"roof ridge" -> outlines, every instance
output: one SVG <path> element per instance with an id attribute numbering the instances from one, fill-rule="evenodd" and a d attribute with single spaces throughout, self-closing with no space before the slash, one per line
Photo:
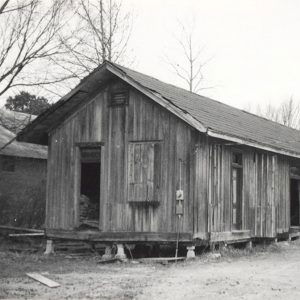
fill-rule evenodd
<path id="1" fill-rule="evenodd" d="M 108 61 L 103 62 L 111 64 L 116 67 L 122 71 L 126 73 L 123 69 L 131 70 L 129 71 L 134 72 L 143 76 L 146 76 L 159 82 L 163 84 L 165 84 L 180 90 L 193 95 L 196 97 L 202 98 L 209 101 L 213 101 L 225 106 L 253 116 L 276 125 L 278 125 L 286 129 L 292 130 L 297 132 L 300 133 L 300 130 L 296 129 L 297 128 L 290 127 L 275 121 L 269 119 L 263 116 L 260 116 L 254 113 L 236 107 L 225 103 L 215 99 L 192 92 L 184 88 L 175 85 L 171 83 L 166 82 L 159 79 L 150 75 L 137 71 L 127 67 L 122 66 L 116 63 Z M 125 74 L 129 76 L 131 75 Z"/>
<path id="2" fill-rule="evenodd" d="M 239 143 L 289 156 L 300 157 L 300 131 L 246 111 L 213 99 L 200 95 L 153 77 L 109 61 L 105 61 L 100 65 L 91 73 L 87 76 L 71 91 L 24 129 L 18 135 L 18 140 L 22 141 L 37 141 L 38 143 L 45 144 L 47 140 L 46 134 L 50 126 L 48 121 L 52 119 L 52 113 L 55 119 L 58 123 L 67 112 L 63 110 L 64 114 L 57 115 L 55 110 L 63 109 L 63 105 L 73 98 L 74 95 L 87 87 L 95 89 L 99 81 L 112 78 L 106 75 L 109 73 L 118 77 L 139 90 L 147 96 L 154 97 L 156 92 L 158 97 L 153 99 L 174 114 L 193 127 L 201 132 L 206 132 L 199 129 L 200 123 L 204 129 L 212 129 L 206 133 L 217 138 L 230 140 Z M 85 84 L 89 80 L 93 80 L 90 86 Z M 40 128 L 36 129 L 37 124 L 41 123 Z M 164 103 L 163 99 L 171 103 Z M 268 147 L 261 147 L 262 143 Z M 82 95 L 79 100 L 84 98 Z M 31 129 L 32 133 L 28 133 Z"/>

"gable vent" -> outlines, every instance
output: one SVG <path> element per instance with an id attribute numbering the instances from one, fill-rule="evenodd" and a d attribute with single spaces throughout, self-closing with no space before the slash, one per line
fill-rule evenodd
<path id="1" fill-rule="evenodd" d="M 122 91 L 117 91 L 111 92 L 111 98 L 110 105 L 113 106 L 117 106 L 126 105 L 128 102 L 128 91 L 124 91 L 124 90 Z"/>

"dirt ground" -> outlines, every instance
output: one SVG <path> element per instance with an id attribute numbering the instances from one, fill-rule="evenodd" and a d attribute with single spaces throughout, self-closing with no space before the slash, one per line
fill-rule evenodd
<path id="1" fill-rule="evenodd" d="M 18 254 L 6 251 L 0 252 L 0 298 L 5 299 L 25 298 L 30 299 L 162 299 L 186 299 L 265 299 L 300 299 L 300 240 L 292 242 L 283 242 L 266 247 L 258 246 L 251 251 L 245 249 L 239 250 L 231 249 L 223 251 L 221 257 L 217 258 L 210 254 L 204 254 L 192 261 L 164 265 L 133 262 L 108 264 L 104 265 L 97 264 L 99 258 L 94 256 L 83 258 L 67 258 L 61 255 L 46 257 L 41 254 Z M 49 288 L 27 277 L 25 272 L 39 272 L 61 284 L 58 288 Z"/>

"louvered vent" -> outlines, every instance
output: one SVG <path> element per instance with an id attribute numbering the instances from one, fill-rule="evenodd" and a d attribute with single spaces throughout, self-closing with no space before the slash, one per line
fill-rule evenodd
<path id="1" fill-rule="evenodd" d="M 124 91 L 115 91 L 111 93 L 111 98 L 110 105 L 113 106 L 117 106 L 126 105 L 128 101 L 128 92 L 123 90 Z"/>

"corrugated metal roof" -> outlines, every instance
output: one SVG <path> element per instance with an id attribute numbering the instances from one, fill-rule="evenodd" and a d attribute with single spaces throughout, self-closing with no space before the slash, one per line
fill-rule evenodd
<path id="1" fill-rule="evenodd" d="M 14 140 L 13 142 L 6 147 L 0 151 L 0 155 L 5 155 L 21 157 L 33 158 L 42 159 L 47 159 L 47 147 L 45 146 L 38 145 L 29 143 L 19 142 Z M 1 126 L 0 127 L 0 148 L 1 148 L 10 141 L 15 138 L 15 134 L 11 132 L 5 128 Z"/>

